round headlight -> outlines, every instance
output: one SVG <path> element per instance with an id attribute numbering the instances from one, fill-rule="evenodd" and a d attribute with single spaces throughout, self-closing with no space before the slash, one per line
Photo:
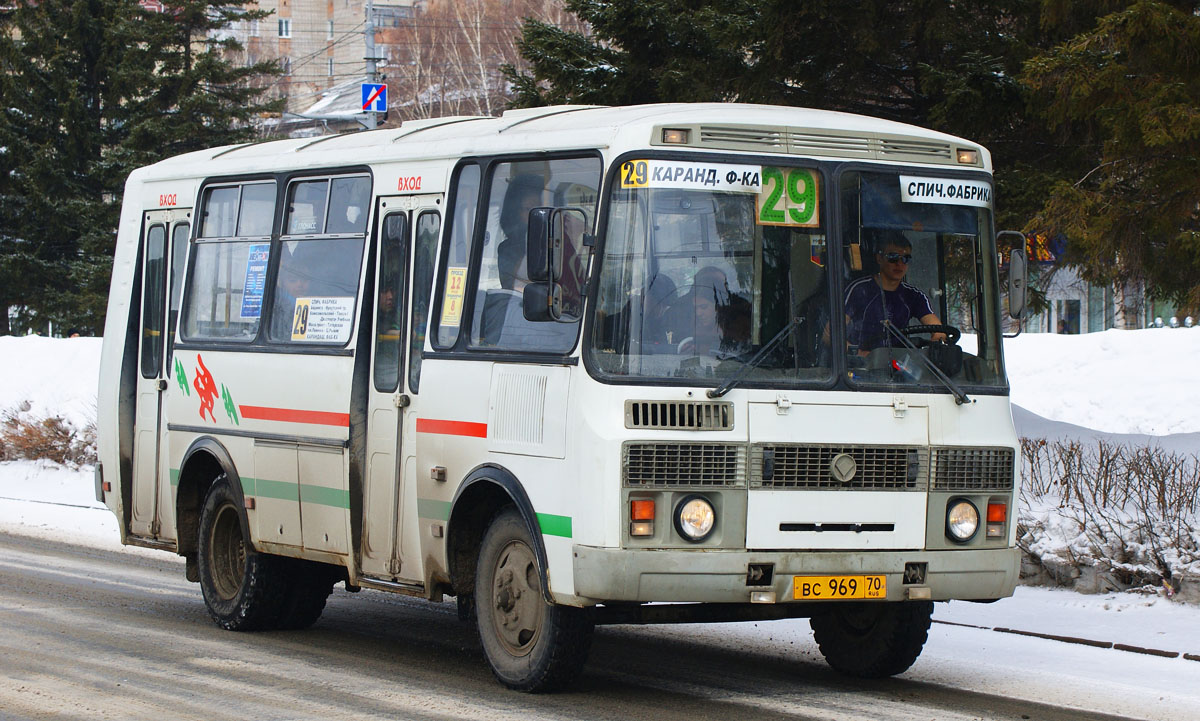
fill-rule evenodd
<path id="1" fill-rule="evenodd" d="M 951 503 L 947 513 L 946 530 L 948 536 L 954 541 L 965 542 L 971 539 L 978 529 L 980 517 L 977 508 L 969 501 L 961 499 Z"/>
<path id="2" fill-rule="evenodd" d="M 701 542 L 710 535 L 715 525 L 715 511 L 711 503 L 702 496 L 689 496 L 680 501 L 675 510 L 674 517 L 674 524 L 677 531 L 684 538 L 692 542 Z"/>

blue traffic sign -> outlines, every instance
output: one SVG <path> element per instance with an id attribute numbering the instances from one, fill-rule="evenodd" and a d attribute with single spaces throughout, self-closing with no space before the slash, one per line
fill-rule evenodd
<path id="1" fill-rule="evenodd" d="M 361 98 L 363 111 L 386 112 L 387 108 L 387 88 L 386 84 L 376 83 L 361 83 Z"/>

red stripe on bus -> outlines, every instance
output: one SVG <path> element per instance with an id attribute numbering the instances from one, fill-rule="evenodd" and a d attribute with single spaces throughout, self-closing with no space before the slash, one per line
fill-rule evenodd
<path id="1" fill-rule="evenodd" d="M 323 411 L 314 411 L 278 408 L 239 405 L 239 410 L 243 418 L 261 420 L 349 427 L 349 414 Z"/>
<path id="2" fill-rule="evenodd" d="M 416 431 L 420 433 L 443 434 L 483 438 L 487 438 L 487 424 L 483 423 L 420 418 L 416 419 Z"/>

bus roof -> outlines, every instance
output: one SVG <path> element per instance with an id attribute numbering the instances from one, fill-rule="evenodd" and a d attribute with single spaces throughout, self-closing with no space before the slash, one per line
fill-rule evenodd
<path id="1" fill-rule="evenodd" d="M 334 135 L 223 146 L 173 157 L 137 171 L 142 181 L 326 167 L 504 153 L 661 146 L 661 128 L 689 129 L 688 142 L 667 147 L 697 151 L 748 152 L 822 158 L 948 165 L 955 165 L 958 149 L 979 150 L 973 169 L 991 170 L 990 153 L 974 142 L 911 125 L 860 115 L 793 107 L 719 103 L 687 104 L 682 103 L 615 107 L 593 106 L 554 106 L 506 111 L 502 116 L 462 116 L 406 121 L 400 127 Z"/>

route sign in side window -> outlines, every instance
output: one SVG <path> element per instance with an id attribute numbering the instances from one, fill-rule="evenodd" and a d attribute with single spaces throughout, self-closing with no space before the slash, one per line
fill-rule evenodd
<path id="1" fill-rule="evenodd" d="M 462 323 L 466 288 L 466 281 L 480 187 L 480 167 L 476 164 L 467 164 L 460 169 L 452 189 L 454 196 L 454 206 L 450 212 L 451 225 L 450 234 L 440 275 L 441 294 L 437 330 L 434 340 L 434 346 L 447 349 L 456 343 Z"/>

